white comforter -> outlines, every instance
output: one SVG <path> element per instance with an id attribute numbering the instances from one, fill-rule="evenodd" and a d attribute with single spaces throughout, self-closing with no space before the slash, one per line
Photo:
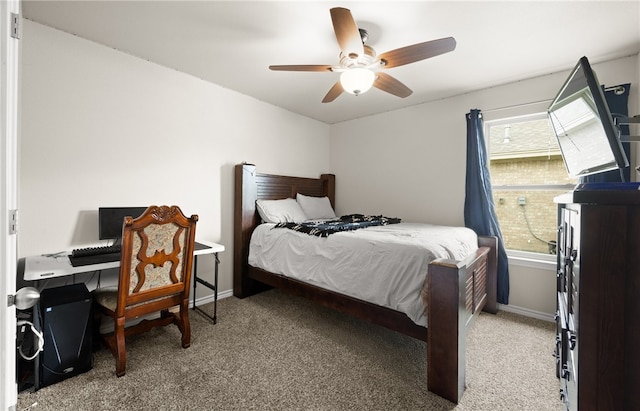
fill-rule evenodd
<path id="1" fill-rule="evenodd" d="M 425 281 L 429 263 L 435 259 L 441 258 L 461 260 L 477 249 L 477 235 L 469 228 L 406 223 L 366 228 L 348 232 L 342 232 L 321 238 L 264 223 L 257 227 L 252 236 L 248 261 L 250 265 L 275 273 L 291 277 L 327 289 L 406 313 L 416 324 L 426 326 L 425 307 L 420 296 Z"/>

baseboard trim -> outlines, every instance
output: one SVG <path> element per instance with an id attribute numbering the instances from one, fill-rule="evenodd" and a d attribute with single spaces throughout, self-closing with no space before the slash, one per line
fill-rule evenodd
<path id="1" fill-rule="evenodd" d="M 498 309 L 501 310 L 521 315 L 546 321 L 551 322 L 555 322 L 554 315 L 522 307 L 512 305 L 508 305 L 498 304 Z M 203 305 L 214 301 L 214 296 L 212 295 L 199 298 L 196 301 L 197 305 Z M 219 300 L 233 296 L 233 289 L 218 292 L 218 300 Z"/>
<path id="2" fill-rule="evenodd" d="M 498 304 L 498 309 L 504 311 L 550 322 L 555 322 L 554 315 L 522 307 L 511 305 Z M 198 306 L 214 302 L 214 294 L 195 299 Z M 106 325 L 104 320 L 99 332 L 104 333 L 113 331 L 113 324 L 107 320 Z M 218 294 L 218 300 L 221 300 L 233 296 L 233 289 L 229 290 L 221 291 Z M 190 302 L 190 308 L 193 306 Z"/>
<path id="3" fill-rule="evenodd" d="M 529 309 L 529 308 L 520 307 L 513 305 L 498 304 L 498 309 L 504 311 L 529 317 L 544 321 L 555 322 L 555 319 L 553 315 L 539 311 Z M 211 303 L 215 300 L 213 294 L 196 299 L 196 305 L 202 305 Z M 226 290 L 218 292 L 218 301 L 233 296 L 233 290 Z M 113 331 L 113 323 L 103 321 L 102 327 L 100 327 L 100 332 L 103 333 Z M 189 303 L 189 308 L 192 308 L 192 303 Z"/>
<path id="4" fill-rule="evenodd" d="M 212 294 L 207 296 L 201 297 L 196 299 L 196 303 L 198 306 L 201 305 L 214 302 L 214 295 Z M 225 298 L 230 297 L 234 294 L 232 289 L 230 290 L 222 291 L 218 292 L 218 300 L 224 299 Z"/>
<path id="5" fill-rule="evenodd" d="M 114 331 L 114 326 L 112 321 L 108 321 L 108 317 L 104 317 L 105 321 L 101 321 L 99 331 L 101 334 L 105 334 L 110 333 Z M 126 326 L 130 326 L 136 324 L 141 321 L 145 319 L 150 319 L 157 318 L 157 314 L 151 314 L 144 316 L 131 320 L 126 323 Z M 198 306 L 213 302 L 214 302 L 214 295 L 207 296 L 196 299 L 196 303 Z M 218 293 L 218 300 L 233 296 L 233 290 L 226 290 Z M 192 301 L 189 304 L 189 309 L 192 309 Z M 173 307 L 170 311 L 174 311 Z M 177 312 L 177 307 L 175 307 L 175 308 Z"/>
<path id="6" fill-rule="evenodd" d="M 506 305 L 498 304 L 498 309 L 504 311 L 513 313 L 525 316 L 542 320 L 550 322 L 555 322 L 554 315 L 526 308 L 510 305 Z"/>
<path id="7" fill-rule="evenodd" d="M 551 322 L 555 322 L 554 315 L 522 307 L 515 306 L 511 305 L 506 305 L 498 304 L 498 309 L 501 310 L 521 315 L 546 321 Z M 200 305 L 206 304 L 214 301 L 213 295 L 202 297 L 197 299 L 196 302 L 199 306 Z M 230 290 L 222 291 L 218 293 L 218 300 L 233 296 L 233 291 L 231 288 Z"/>

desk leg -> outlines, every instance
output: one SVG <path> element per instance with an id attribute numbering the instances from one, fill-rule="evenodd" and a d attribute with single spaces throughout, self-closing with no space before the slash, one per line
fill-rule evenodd
<path id="1" fill-rule="evenodd" d="M 212 321 L 215 325 L 217 321 L 217 307 L 218 285 L 218 270 L 219 262 L 218 253 L 214 253 L 215 264 L 214 275 L 214 285 L 202 279 L 197 276 L 197 264 L 198 256 L 195 256 L 194 261 L 194 270 L 193 293 L 193 310 L 197 311 Z M 208 314 L 198 307 L 196 305 L 196 287 L 197 283 L 202 284 L 214 292 L 214 301 L 213 316 Z"/>
<path id="2" fill-rule="evenodd" d="M 193 278 L 193 298 L 192 307 L 195 311 L 196 307 L 196 293 L 197 273 L 198 257 L 196 254 L 193 259 L 193 272 L 192 270 Z"/>

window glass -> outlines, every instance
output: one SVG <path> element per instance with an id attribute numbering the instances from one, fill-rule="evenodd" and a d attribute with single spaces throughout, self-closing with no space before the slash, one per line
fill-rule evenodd
<path id="1" fill-rule="evenodd" d="M 555 254 L 557 226 L 557 207 L 553 200 L 557 196 L 573 189 L 578 181 L 568 175 L 553 129 L 545 112 L 530 116 L 485 122 L 488 139 L 491 178 L 496 211 L 505 243 L 506 249 L 548 254 Z"/>

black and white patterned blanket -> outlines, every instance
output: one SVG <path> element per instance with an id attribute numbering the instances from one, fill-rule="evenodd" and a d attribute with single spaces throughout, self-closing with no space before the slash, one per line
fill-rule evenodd
<path id="1" fill-rule="evenodd" d="M 401 219 L 395 218 L 385 217 L 381 215 L 377 216 L 370 216 L 359 214 L 350 214 L 334 219 L 328 220 L 298 223 L 279 223 L 273 228 L 288 228 L 293 230 L 320 237 L 326 237 L 332 234 L 343 231 L 349 231 L 372 226 L 378 226 L 401 223 Z"/>

